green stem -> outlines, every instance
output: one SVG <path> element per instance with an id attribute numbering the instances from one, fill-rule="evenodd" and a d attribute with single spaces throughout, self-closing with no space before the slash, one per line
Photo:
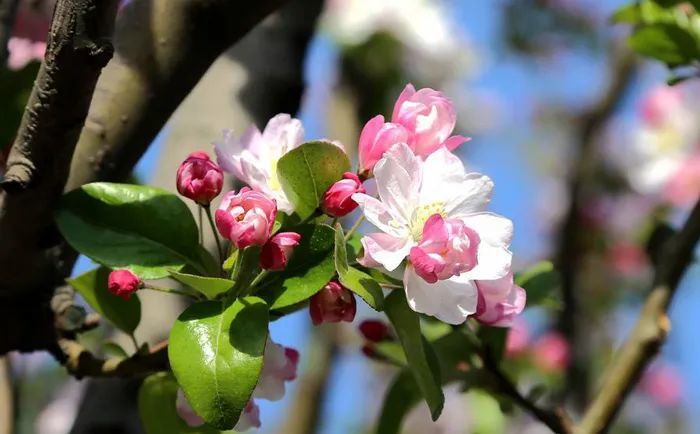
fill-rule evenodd
<path id="1" fill-rule="evenodd" d="M 135 353 L 139 351 L 140 348 L 139 347 L 138 341 L 136 339 L 134 334 L 133 333 L 129 333 L 129 336 L 135 348 Z"/>
<path id="2" fill-rule="evenodd" d="M 210 206 L 206 206 L 206 214 L 216 241 L 218 254 L 219 255 L 220 265 L 223 265 L 224 259 L 224 255 L 220 238 L 212 216 Z"/>
<path id="3" fill-rule="evenodd" d="M 165 293 L 180 295 L 185 296 L 192 298 L 199 298 L 199 297 L 188 291 L 181 290 L 177 289 L 158 287 L 154 286 L 150 284 L 146 284 L 143 289 L 147 289 Z"/>
<path id="4" fill-rule="evenodd" d="M 362 215 L 361 215 L 345 235 L 344 240 L 347 242 L 355 231 L 357 230 L 364 221 L 366 216 Z"/>
<path id="5" fill-rule="evenodd" d="M 198 204 L 198 219 L 199 239 L 199 244 L 202 245 L 203 243 L 203 208 L 202 206 Z"/>
<path id="6" fill-rule="evenodd" d="M 249 287 L 252 291 L 254 289 L 256 285 L 260 283 L 269 273 L 269 271 L 267 270 L 263 270 L 254 278 Z"/>

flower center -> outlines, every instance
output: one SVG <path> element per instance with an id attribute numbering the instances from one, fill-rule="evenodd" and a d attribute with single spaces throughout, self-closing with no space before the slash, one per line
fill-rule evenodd
<path id="1" fill-rule="evenodd" d="M 438 201 L 422 205 L 415 210 L 412 217 L 411 226 L 411 234 L 416 241 L 420 241 L 425 223 L 429 217 L 435 214 L 438 214 L 446 219 L 447 215 L 445 208 L 446 203 L 443 201 Z"/>

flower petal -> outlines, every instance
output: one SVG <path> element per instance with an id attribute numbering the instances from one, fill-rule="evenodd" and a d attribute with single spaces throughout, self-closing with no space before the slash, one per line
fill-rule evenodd
<path id="1" fill-rule="evenodd" d="M 473 172 L 467 174 L 462 182 L 458 194 L 451 197 L 446 208 L 446 212 L 452 217 L 456 217 L 484 210 L 490 201 L 494 185 L 492 180 L 488 176 Z"/>
<path id="2" fill-rule="evenodd" d="M 511 220 L 500 215 L 488 212 L 481 212 L 468 215 L 460 218 L 466 225 L 474 230 L 478 233 L 481 240 L 496 245 L 509 246 L 512 240 L 513 234 L 513 224 Z"/>
<path id="3" fill-rule="evenodd" d="M 454 278 L 443 280 L 430 284 L 417 275 L 413 267 L 407 266 L 404 276 L 404 282 L 407 300 L 409 305 L 414 311 L 433 316 L 440 320 L 450 324 L 462 324 L 468 316 L 476 312 L 478 301 L 477 289 L 474 283 L 468 280 L 458 280 Z"/>
<path id="4" fill-rule="evenodd" d="M 383 266 L 387 271 L 393 271 L 401 264 L 410 251 L 413 244 L 409 238 L 399 238 L 383 233 L 371 233 L 360 239 L 364 249 L 364 257 L 359 260 L 362 265 L 375 268 L 379 265 Z"/>
<path id="5" fill-rule="evenodd" d="M 421 165 L 420 161 L 406 144 L 400 143 L 393 146 L 386 152 L 384 157 L 375 165 L 374 172 L 380 198 L 388 207 L 395 217 L 401 217 L 406 221 L 410 220 L 417 201 L 421 175 Z"/>
<path id="6" fill-rule="evenodd" d="M 462 280 L 493 280 L 501 278 L 511 272 L 512 258 L 512 253 L 506 247 L 499 245 L 493 245 L 486 241 L 481 240 L 478 247 L 477 254 L 477 264 L 473 269 L 458 276 Z"/>
<path id="7" fill-rule="evenodd" d="M 369 195 L 361 193 L 356 193 L 352 195 L 352 199 L 359 205 L 368 221 L 384 232 L 393 236 L 403 238 L 407 237 L 409 232 L 406 220 L 399 216 L 394 216 L 386 204 Z"/>

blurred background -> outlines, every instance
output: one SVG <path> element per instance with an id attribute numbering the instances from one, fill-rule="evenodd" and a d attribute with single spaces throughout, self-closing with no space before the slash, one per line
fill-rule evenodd
<path id="1" fill-rule="evenodd" d="M 458 109 L 458 133 L 473 138 L 457 151 L 469 168 L 489 175 L 497 185 L 491 209 L 515 221 L 514 256 L 517 270 L 544 259 L 554 260 L 562 274 L 562 292 L 542 307 L 528 309 L 508 335 L 506 368 L 522 389 L 553 403 L 565 402 L 575 415 L 595 392 L 601 372 L 632 325 L 652 277 L 646 246 L 658 221 L 681 222 L 700 191 L 700 84 L 693 79 L 668 88 L 666 68 L 657 62 L 644 61 L 626 52 L 624 39 L 630 28 L 611 24 L 610 15 L 625 2 L 615 0 L 293 0 L 219 58 L 165 126 L 138 165 L 136 179 L 175 191 L 175 169 L 191 150 L 209 151 L 226 127 L 240 133 L 252 123 L 261 127 L 277 112 L 295 113 L 304 123 L 307 139 L 327 137 L 341 141 L 353 153 L 363 124 L 376 114 L 390 115 L 394 101 L 406 83 L 438 89 L 450 96 Z M 262 433 L 305 434 L 371 433 L 394 369 L 366 357 L 357 325 L 373 313 L 362 309 L 353 324 L 312 326 L 306 309 L 272 323 L 273 340 L 301 351 L 300 375 L 280 402 L 261 401 Z M 74 380 L 47 353 L 13 354 L 3 359 L 3 392 L 13 394 L 15 406 L 0 416 L 15 419 L 15 434 L 141 433 L 135 405 L 136 380 Z M 672 330 L 669 340 L 628 401 L 614 433 L 700 433 L 700 350 L 696 345 L 700 266 L 690 267 L 671 311 Z M 0 67 L 0 143 L 11 143 L 43 52 L 52 5 L 47 0 L 22 0 L 6 67 Z M 435 424 L 422 404 L 410 415 L 403 432 L 419 434 L 502 433 L 547 433 L 545 427 L 483 393 L 448 386 L 446 410 Z M 155 293 L 143 294 L 144 316 L 136 334 L 139 341 L 160 342 L 183 306 Z M 92 332 L 94 341 L 107 335 L 126 348 L 134 349 L 129 340 L 104 327 Z M 82 259 L 73 273 L 85 271 L 91 264 Z"/>

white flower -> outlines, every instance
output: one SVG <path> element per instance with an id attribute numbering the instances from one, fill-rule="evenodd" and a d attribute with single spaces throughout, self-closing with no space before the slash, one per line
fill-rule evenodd
<path id="1" fill-rule="evenodd" d="M 427 282 L 416 273 L 412 265 L 408 264 L 404 273 L 404 284 L 408 302 L 413 310 L 430 315 L 452 324 L 462 323 L 477 310 L 478 294 L 474 280 L 495 280 L 510 273 L 512 255 L 508 248 L 512 237 L 513 227 L 509 219 L 483 211 L 490 200 L 493 184 L 489 177 L 476 173 L 467 173 L 461 161 L 444 147 L 432 154 L 423 162 L 404 144 L 397 144 L 390 149 L 374 168 L 379 200 L 365 194 L 356 194 L 352 197 L 361 207 L 367 219 L 382 231 L 366 235 L 362 240 L 365 256 L 360 260 L 367 266 L 383 267 L 390 272 L 398 268 L 420 240 L 425 223 L 431 215 L 438 214 L 445 218 L 458 219 L 478 234 L 477 263 L 473 268 L 458 275 L 432 284 Z"/>
<path id="2" fill-rule="evenodd" d="M 263 360 L 263 367 L 259 377 L 258 383 L 253 393 L 253 397 L 266 399 L 272 401 L 276 401 L 282 399 L 285 393 L 285 383 L 295 379 L 299 357 L 299 353 L 295 350 L 278 344 L 268 338 L 265 349 Z"/>
<path id="3" fill-rule="evenodd" d="M 302 144 L 304 134 L 304 130 L 301 122 L 287 114 L 278 114 L 270 120 L 262 133 L 255 126 L 251 126 L 240 138 L 236 138 L 231 130 L 224 131 L 223 141 L 214 144 L 218 162 L 223 170 L 233 175 L 253 189 L 261 192 L 276 200 L 278 209 L 288 214 L 293 212 L 293 206 L 283 191 L 277 175 L 277 162 L 286 153 Z"/>

